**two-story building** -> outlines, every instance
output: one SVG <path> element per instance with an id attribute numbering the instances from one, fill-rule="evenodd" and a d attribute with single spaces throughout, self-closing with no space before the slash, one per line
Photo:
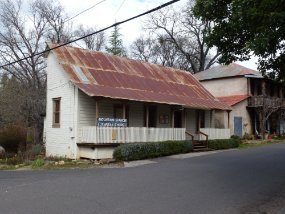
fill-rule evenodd
<path id="1" fill-rule="evenodd" d="M 217 127 L 230 127 L 232 136 L 233 135 L 243 136 L 245 133 L 259 135 L 265 131 L 265 130 L 270 133 L 285 133 L 284 108 L 284 88 L 282 85 L 263 77 L 260 72 L 244 67 L 235 63 L 228 65 L 220 65 L 196 74 L 194 75 L 202 84 L 209 91 L 220 100 L 231 106 L 233 110 L 228 112 L 227 114 L 223 112 L 216 112 L 215 117 L 215 122 Z M 224 118 L 228 118 L 228 124 L 223 123 Z"/>

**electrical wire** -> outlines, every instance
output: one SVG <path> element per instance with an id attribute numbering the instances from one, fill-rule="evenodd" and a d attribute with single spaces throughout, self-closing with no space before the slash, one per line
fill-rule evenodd
<path id="1" fill-rule="evenodd" d="M 86 9 L 77 14 L 72 17 L 65 20 L 64 22 L 68 22 L 73 19 L 86 12 L 92 9 L 98 5 L 108 0 L 103 0 Z"/>
<path id="2" fill-rule="evenodd" d="M 114 16 L 118 15 L 116 14 L 118 13 L 125 2 L 127 0 L 123 0 L 117 11 L 115 12 Z"/>
<path id="3" fill-rule="evenodd" d="M 125 23 L 141 17 L 154 12 L 168 6 L 180 1 L 181 0 L 173 0 L 159 6 L 145 12 L 141 13 L 137 15 L 119 22 L 117 22 L 107 27 L 103 28 L 99 30 L 86 35 L 70 41 L 59 45 L 52 48 L 49 48 L 44 51 L 40 52 L 34 54 L 20 59 L 6 64 L 0 66 L 0 69 L 4 67 L 9 66 L 13 64 L 18 63 L 25 60 L 29 59 L 36 56 L 44 54 L 61 47 L 71 44 L 88 37 L 105 31 L 116 26 L 118 26 Z"/>

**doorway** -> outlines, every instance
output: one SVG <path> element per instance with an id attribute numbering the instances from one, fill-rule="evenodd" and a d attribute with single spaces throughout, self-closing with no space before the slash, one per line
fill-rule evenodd
<path id="1" fill-rule="evenodd" d="M 149 106 L 149 116 L 148 123 L 148 127 L 156 127 L 157 117 L 157 110 L 156 106 Z"/>
<path id="2" fill-rule="evenodd" d="M 174 111 L 174 128 L 182 128 L 182 111 L 181 110 L 179 111 Z"/>
<path id="3" fill-rule="evenodd" d="M 234 117 L 234 135 L 241 137 L 242 137 L 242 117 Z"/>

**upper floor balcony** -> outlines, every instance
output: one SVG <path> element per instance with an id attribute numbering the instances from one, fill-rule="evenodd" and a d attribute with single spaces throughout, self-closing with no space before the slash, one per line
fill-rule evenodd
<path id="1" fill-rule="evenodd" d="M 269 107 L 271 106 L 276 108 L 277 107 L 285 107 L 285 99 L 284 99 L 277 97 L 272 97 L 261 95 L 257 95 L 259 96 L 253 96 L 249 98 L 248 107 Z"/>

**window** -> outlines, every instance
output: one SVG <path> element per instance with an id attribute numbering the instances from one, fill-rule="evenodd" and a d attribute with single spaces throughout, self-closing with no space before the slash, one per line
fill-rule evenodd
<path id="1" fill-rule="evenodd" d="M 123 110 L 123 105 L 116 104 L 115 106 L 114 104 L 114 118 L 121 119 L 123 118 L 123 113 L 124 115 Z"/>
<path id="2" fill-rule="evenodd" d="M 53 120 L 52 127 L 55 128 L 59 128 L 60 126 L 60 104 L 61 98 L 53 98 Z"/>
<path id="3" fill-rule="evenodd" d="M 114 107 L 114 118 L 119 119 L 127 119 L 127 123 L 128 125 L 126 126 L 129 126 L 129 106 L 127 105 L 125 105 L 125 113 L 124 110 L 124 105 L 122 104 L 115 104 Z"/>

